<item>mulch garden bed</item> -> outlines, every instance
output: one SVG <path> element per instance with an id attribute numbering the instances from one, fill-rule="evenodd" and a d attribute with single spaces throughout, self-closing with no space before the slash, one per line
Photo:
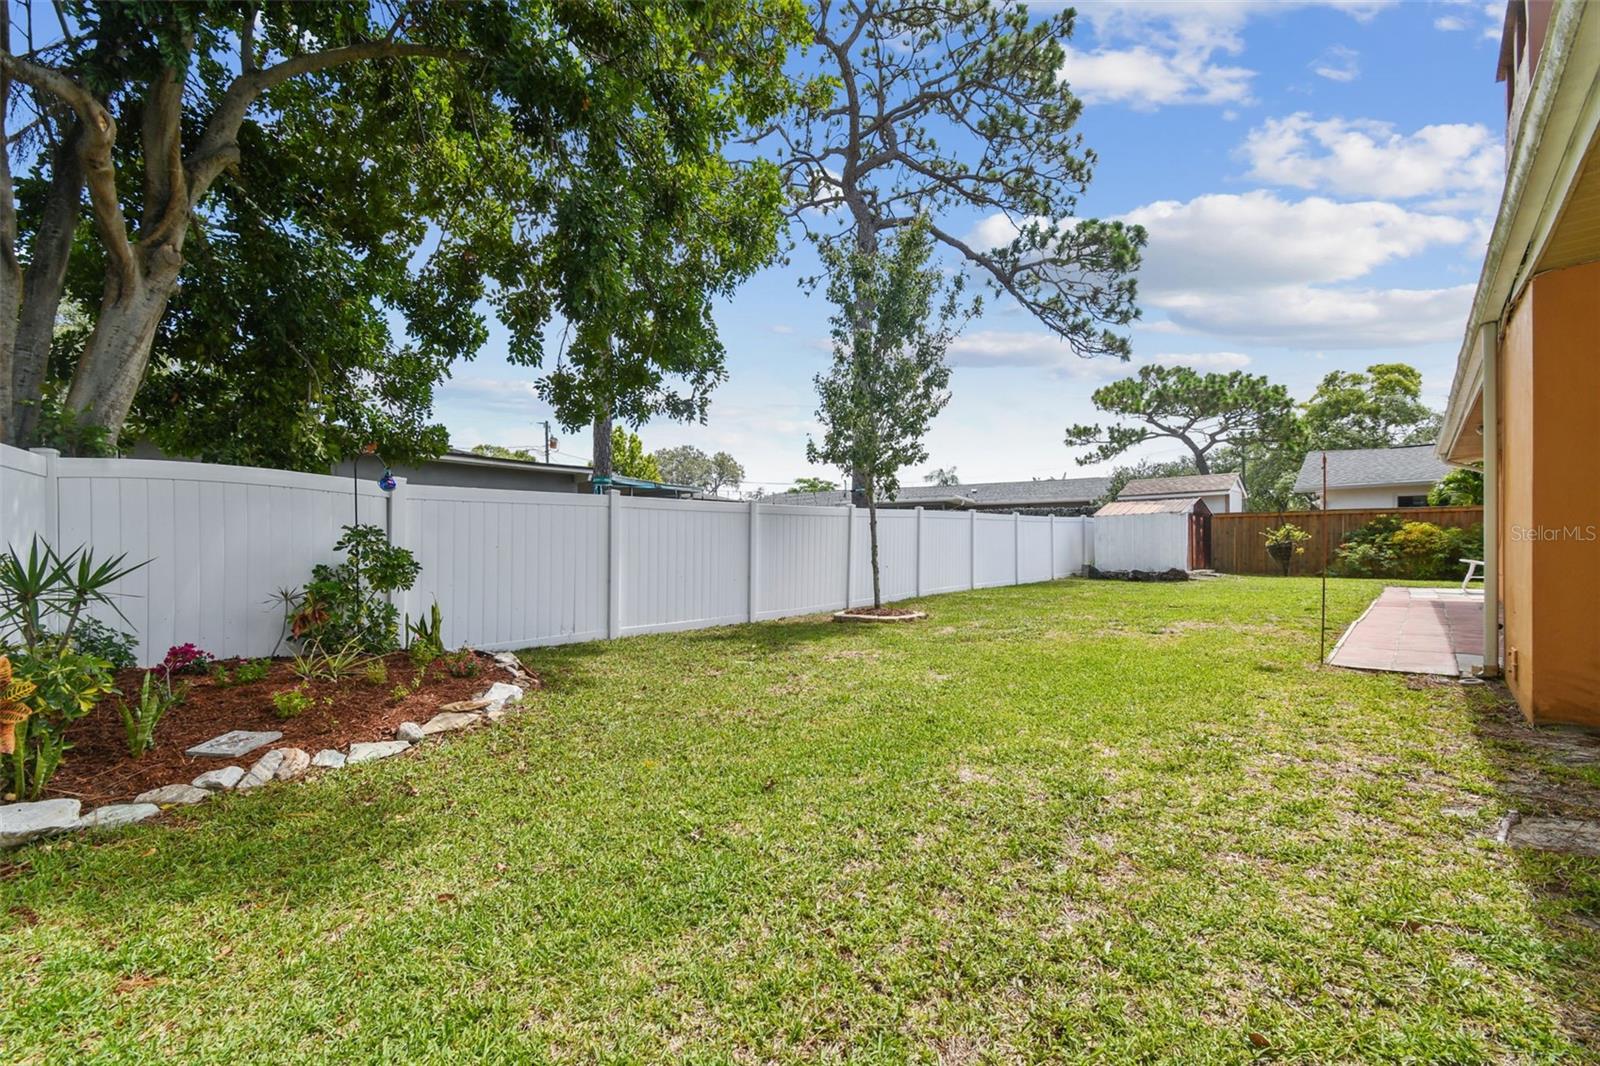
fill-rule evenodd
<path id="1" fill-rule="evenodd" d="M 474 677 L 453 677 L 442 660 L 427 667 L 420 689 L 409 689 L 417 670 L 403 651 L 384 657 L 388 678 L 381 684 L 368 680 L 360 670 L 338 682 L 316 681 L 304 685 L 313 705 L 295 718 L 279 718 L 272 702 L 273 693 L 301 685 L 285 659 L 275 660 L 266 678 L 246 684 L 222 685 L 208 675 L 173 678 L 189 686 L 186 698 L 162 717 L 156 729 L 153 748 L 137 759 L 129 757 L 117 695 L 108 697 L 68 730 L 69 750 L 48 786 L 47 795 L 81 799 L 86 807 L 125 801 L 151 788 L 189 781 L 205 771 L 231 765 L 247 767 L 274 747 L 295 746 L 311 754 L 325 748 L 347 749 L 349 743 L 393 739 L 395 728 L 405 721 L 426 722 L 443 703 L 474 698 L 494 681 L 514 681 L 513 675 L 487 655 L 478 655 L 479 670 Z M 234 759 L 188 756 L 185 749 L 232 730 L 280 731 L 282 739 Z M 136 699 L 145 671 L 133 668 L 116 674 L 118 691 Z M 400 683 L 411 691 L 403 700 L 395 700 L 393 690 Z"/>
<path id="2" fill-rule="evenodd" d="M 833 616 L 836 621 L 847 622 L 906 622 L 926 619 L 926 612 L 906 608 L 890 607 L 859 607 L 836 612 Z"/>

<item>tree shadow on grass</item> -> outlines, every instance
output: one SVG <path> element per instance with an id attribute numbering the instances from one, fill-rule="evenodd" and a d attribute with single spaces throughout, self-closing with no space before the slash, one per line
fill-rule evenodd
<path id="1" fill-rule="evenodd" d="M 1471 687 L 1466 694 L 1474 735 L 1496 773 L 1495 799 L 1522 818 L 1552 817 L 1600 823 L 1600 733 L 1575 727 L 1528 725 L 1507 688 L 1497 683 Z M 1600 898 L 1600 857 L 1513 847 L 1508 849 L 1518 877 L 1536 904 L 1533 909 L 1543 935 L 1558 947 L 1550 953 L 1551 977 L 1543 983 L 1551 997 L 1559 1029 L 1571 1040 L 1600 1055 Z"/>

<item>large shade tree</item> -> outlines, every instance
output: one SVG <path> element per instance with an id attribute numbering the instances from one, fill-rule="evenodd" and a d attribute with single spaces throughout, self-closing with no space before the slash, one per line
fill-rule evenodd
<path id="1" fill-rule="evenodd" d="M 1304 407 L 1301 419 L 1309 449 L 1381 448 L 1432 443 L 1437 437 L 1440 415 L 1421 400 L 1422 376 L 1418 369 L 1403 363 L 1372 364 L 1363 372 L 1335 371 L 1325 375 Z"/>
<path id="2" fill-rule="evenodd" d="M 791 0 L 698 4 L 661 0 L 509 3 L 107 4 L 68 0 L 37 12 L 24 2 L 0 43 L 28 40 L 28 48 L 0 52 L 0 86 L 8 138 L 0 210 L 0 432 L 8 441 L 35 438 L 55 379 L 63 417 L 113 444 L 134 412 L 175 443 L 215 438 L 205 421 L 231 409 L 246 417 L 238 448 L 256 455 L 301 432 L 326 452 L 385 435 L 429 449 L 426 398 L 454 360 L 474 353 L 485 339 L 484 303 L 511 327 L 513 359 L 545 369 L 539 385 L 565 425 L 585 423 L 597 402 L 631 416 L 695 413 L 723 371 L 708 304 L 773 253 L 781 190 L 772 165 L 730 166 L 720 149 L 746 122 L 768 122 L 789 100 L 782 61 L 805 23 Z M 92 324 L 79 350 L 51 357 L 50 335 L 64 293 L 83 295 Z M 545 347 L 548 326 L 567 323 L 554 359 Z M 404 344 L 389 336 L 390 317 L 404 321 Z M 173 410 L 195 423 L 173 426 Z"/>
<path id="3" fill-rule="evenodd" d="M 1069 344 L 1079 356 L 1129 355 L 1129 341 L 1118 330 L 1136 318 L 1134 272 L 1146 236 L 1141 228 L 1076 216 L 1096 159 L 1074 128 L 1082 106 L 1060 74 L 1075 15 L 1067 8 L 1034 20 L 1023 5 L 971 0 L 886 4 L 871 0 L 816 0 L 811 11 L 814 59 L 823 75 L 805 96 L 808 106 L 765 131 L 758 143 L 780 160 L 790 193 L 790 215 L 811 239 L 835 253 L 874 255 L 883 239 L 915 223 L 924 225 L 932 253 L 945 252 L 951 266 L 969 270 Z M 871 307 L 851 305 L 860 330 L 870 329 Z M 970 233 L 975 214 L 986 222 Z"/>

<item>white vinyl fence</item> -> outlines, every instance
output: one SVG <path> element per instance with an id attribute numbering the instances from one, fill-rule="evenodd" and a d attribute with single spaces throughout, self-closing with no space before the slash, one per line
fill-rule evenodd
<path id="1" fill-rule="evenodd" d="M 866 510 L 407 485 L 385 495 L 369 480 L 187 462 L 70 458 L 0 446 L 0 541 L 24 551 L 35 533 L 65 552 L 86 544 L 101 558 L 126 552 L 129 562 L 150 561 L 113 590 L 127 621 L 104 619 L 139 636 L 141 662 L 157 661 L 171 645 L 191 641 L 219 656 L 268 654 L 283 632 L 273 593 L 305 582 L 314 563 L 332 561 L 341 526 L 357 521 L 385 526 L 393 542 L 414 552 L 422 568 L 417 586 L 397 605 L 413 618 L 439 602 L 447 644 L 500 650 L 838 610 L 872 602 Z M 879 511 L 880 567 L 885 601 L 964 589 L 1042 581 L 1077 573 L 1094 559 L 1092 520 L 916 510 Z"/>

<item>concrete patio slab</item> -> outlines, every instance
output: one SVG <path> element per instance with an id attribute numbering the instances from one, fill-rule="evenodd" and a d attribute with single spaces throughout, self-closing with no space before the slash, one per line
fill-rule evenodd
<path id="1" fill-rule="evenodd" d="M 1454 589 L 1389 587 L 1385 590 L 1341 637 L 1327 658 L 1330 665 L 1359 670 L 1467 676 L 1482 663 L 1483 601 L 1481 590 L 1464 592 Z"/>

